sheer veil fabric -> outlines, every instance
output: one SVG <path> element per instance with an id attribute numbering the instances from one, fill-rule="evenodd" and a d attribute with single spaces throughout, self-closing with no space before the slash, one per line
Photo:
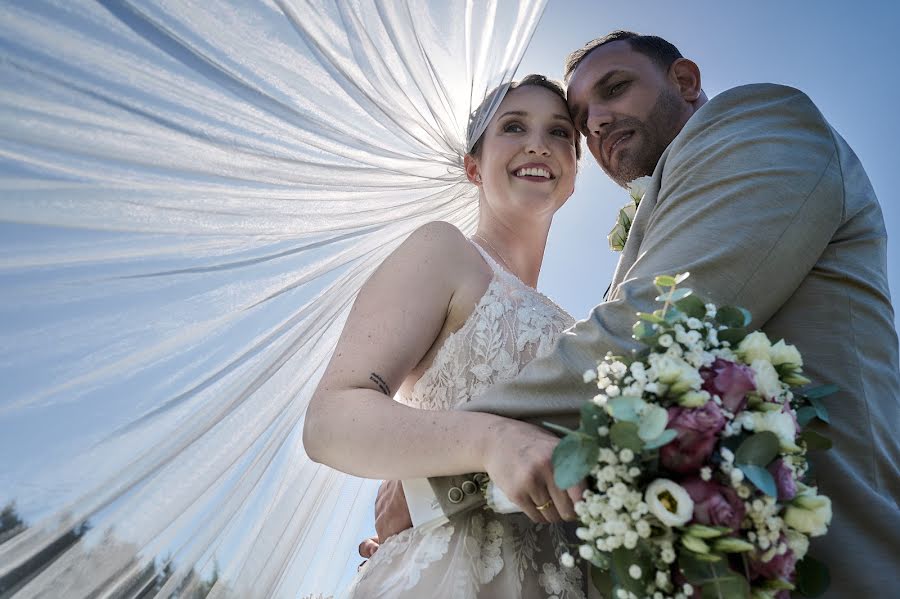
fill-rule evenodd
<path id="1" fill-rule="evenodd" d="M 357 544 L 367 530 L 376 485 L 311 463 L 301 448 L 303 414 L 358 288 L 376 265 L 414 229 L 427 221 L 446 220 L 471 233 L 478 201 L 462 170 L 469 114 L 494 87 L 511 79 L 546 1 L 294 0 L 203 2 L 196 0 L 9 0 L 0 6 L 0 429 L 0 597 L 151 597 L 155 596 L 284 597 L 338 593 L 355 570 Z M 472 130 L 480 135 L 491 111 Z"/>

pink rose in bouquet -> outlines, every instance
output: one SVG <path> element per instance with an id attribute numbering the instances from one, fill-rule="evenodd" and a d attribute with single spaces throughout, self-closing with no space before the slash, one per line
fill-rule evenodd
<path id="1" fill-rule="evenodd" d="M 715 402 L 709 400 L 700 408 L 686 408 L 675 406 L 668 408 L 669 419 L 667 427 L 678 432 L 675 439 L 660 449 L 660 461 L 663 466 L 671 471 L 685 474 L 695 472 L 702 467 L 713 450 L 725 425 L 725 418 L 721 410 Z"/>
<path id="2" fill-rule="evenodd" d="M 783 459 L 779 458 L 768 467 L 769 473 L 773 475 L 777 490 L 777 497 L 779 501 L 789 501 L 796 496 L 797 490 L 794 473 L 788 468 Z"/>
<path id="3" fill-rule="evenodd" d="M 700 373 L 704 380 L 703 389 L 711 394 L 719 396 L 722 400 L 724 407 L 734 415 L 743 410 L 746 404 L 746 393 L 755 390 L 754 373 L 750 367 L 722 359 L 718 357 L 709 368 L 702 369 Z"/>
<path id="4" fill-rule="evenodd" d="M 681 482 L 681 486 L 687 491 L 694 503 L 694 522 L 700 524 L 711 526 L 725 526 L 735 531 L 739 530 L 745 514 L 744 503 L 732 488 L 710 481 L 705 481 L 698 477 L 694 477 Z"/>

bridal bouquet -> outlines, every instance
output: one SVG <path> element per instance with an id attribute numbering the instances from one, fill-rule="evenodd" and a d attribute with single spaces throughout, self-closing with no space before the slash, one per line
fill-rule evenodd
<path id="1" fill-rule="evenodd" d="M 832 386 L 800 391 L 790 389 L 811 383 L 802 373 L 802 359 L 796 348 L 781 341 L 773 344 L 763 332 L 746 332 L 751 315 L 742 308 L 714 306 L 679 285 L 688 275 L 657 277 L 662 308 L 651 314 L 641 313 L 632 333 L 648 347 L 633 359 L 609 355 L 584 378 L 598 387 L 599 393 L 583 407 L 577 432 L 547 424 L 565 435 L 554 452 L 553 461 L 557 485 L 565 489 L 588 477 L 589 488 L 575 508 L 580 518 L 578 555 L 592 564 L 592 580 L 605 596 L 622 599 L 687 597 L 781 599 L 794 590 L 806 596 L 818 596 L 829 586 L 827 568 L 807 555 L 809 538 L 825 534 L 831 519 L 831 500 L 804 483 L 808 470 L 807 451 L 830 448 L 829 440 L 805 426 L 816 418 L 828 423 L 828 415 L 820 400 L 837 389 Z M 576 558 L 567 553 L 562 556 L 563 565 L 573 567 Z"/>

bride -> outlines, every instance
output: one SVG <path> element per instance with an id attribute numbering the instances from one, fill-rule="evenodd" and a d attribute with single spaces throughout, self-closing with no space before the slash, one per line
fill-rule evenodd
<path id="1" fill-rule="evenodd" d="M 558 566 L 567 539 L 560 522 L 576 520 L 572 501 L 580 496 L 578 487 L 563 492 L 554 483 L 550 461 L 558 438 L 537 426 L 489 414 L 454 411 L 454 407 L 483 393 L 490 385 L 513 378 L 531 359 L 550 351 L 558 335 L 574 322 L 566 312 L 535 290 L 552 217 L 572 193 L 581 142 L 566 109 L 563 89 L 540 75 L 530 75 L 511 87 L 483 134 L 465 158 L 466 176 L 479 190 L 479 219 L 476 233 L 468 239 L 452 225 L 438 221 L 419 228 L 376 270 L 359 294 L 330 363 L 309 406 L 302 436 L 311 459 L 351 474 L 367 478 L 402 479 L 484 472 L 525 514 L 504 515 L 478 510 L 460 515 L 437 528 L 407 530 L 387 540 L 361 570 L 350 590 L 351 597 L 583 597 L 585 585 L 580 570 Z"/>

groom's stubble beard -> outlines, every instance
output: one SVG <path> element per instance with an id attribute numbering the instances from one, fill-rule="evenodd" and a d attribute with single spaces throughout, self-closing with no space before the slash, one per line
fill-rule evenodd
<path id="1" fill-rule="evenodd" d="M 634 129 L 639 146 L 625 147 L 620 151 L 616 167 L 613 171 L 601 166 L 604 171 L 614 182 L 623 187 L 635 179 L 652 174 L 663 152 L 683 127 L 682 118 L 681 98 L 670 89 L 662 89 L 646 121 L 633 117 L 625 117 L 615 122 L 615 129 Z"/>

